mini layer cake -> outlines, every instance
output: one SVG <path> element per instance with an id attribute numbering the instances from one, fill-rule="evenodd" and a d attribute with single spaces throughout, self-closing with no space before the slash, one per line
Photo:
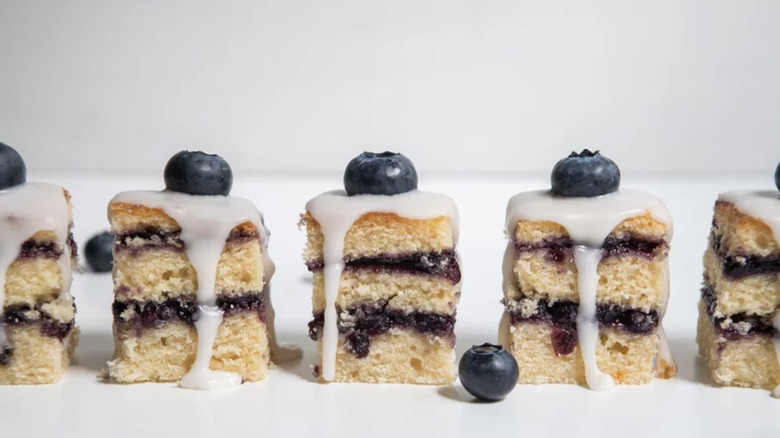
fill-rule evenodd
<path id="1" fill-rule="evenodd" d="M 302 219 L 309 240 L 303 256 L 313 275 L 313 320 L 309 325 L 311 338 L 319 343 L 320 359 L 315 372 L 322 381 L 381 383 L 450 384 L 455 378 L 454 328 L 456 305 L 460 292 L 460 269 L 455 247 L 458 229 L 458 215 L 454 203 L 446 196 L 417 190 L 417 177 L 412 163 L 403 155 L 386 152 L 381 154 L 364 153 L 350 162 L 345 173 L 346 191 L 327 192 L 309 201 Z"/>
<path id="2" fill-rule="evenodd" d="M 54 383 L 61 379 L 68 367 L 78 339 L 78 331 L 74 325 L 75 307 L 70 291 L 72 269 L 76 266 L 76 247 L 72 237 L 72 211 L 69 194 L 61 187 L 52 184 L 25 182 L 26 171 L 23 161 L 16 151 L 4 144 L 0 143 L 0 205 L 0 268 L 0 278 L 4 278 L 4 286 L 0 290 L 0 384 L 33 384 Z"/>
<path id="3" fill-rule="evenodd" d="M 616 164 L 598 153 L 585 150 L 560 161 L 553 172 L 553 190 L 520 193 L 510 200 L 507 210 L 507 234 L 510 239 L 504 259 L 504 294 L 505 312 L 499 334 L 501 343 L 513 353 L 519 365 L 519 384 L 565 383 L 586 385 L 595 390 L 607 389 L 615 384 L 641 384 L 650 382 L 654 376 L 671 377 L 676 370 L 660 325 L 668 298 L 668 268 L 667 255 L 672 232 L 672 220 L 663 203 L 651 194 L 629 189 L 618 190 L 620 174 Z"/>
<path id="4" fill-rule="evenodd" d="M 780 194 L 776 191 L 733 191 L 721 195 L 715 205 L 709 244 L 704 257 L 704 283 L 699 310 L 698 337 L 699 351 L 715 382 L 722 385 L 774 389 L 775 396 L 780 395 L 780 367 L 778 363 L 780 344 L 778 339 L 780 300 Z"/>
<path id="5" fill-rule="evenodd" d="M 169 161 L 165 171 L 167 191 L 158 192 L 126 192 L 118 195 L 110 202 L 108 214 L 115 240 L 113 273 L 115 297 L 113 306 L 115 346 L 115 357 L 104 372 L 109 380 L 120 383 L 181 381 L 181 386 L 199 389 L 213 389 L 265 378 L 270 364 L 268 297 L 267 285 L 274 268 L 267 253 L 268 234 L 260 214 L 250 201 L 228 195 L 232 181 L 229 166 L 220 157 L 196 152 L 180 152 Z M 219 169 L 211 174 L 202 168 Z"/>

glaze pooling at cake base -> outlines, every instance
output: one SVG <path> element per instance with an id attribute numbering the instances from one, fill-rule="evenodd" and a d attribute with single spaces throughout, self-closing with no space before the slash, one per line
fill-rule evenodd
<path id="1" fill-rule="evenodd" d="M 593 390 L 604 390 L 614 385 L 613 378 L 599 369 L 596 355 L 599 333 L 597 294 L 599 286 L 599 266 L 609 258 L 618 257 L 662 258 L 664 265 L 663 271 L 669 272 L 665 259 L 672 233 L 672 220 L 664 204 L 655 196 L 636 190 L 624 189 L 596 197 L 561 197 L 547 190 L 519 193 L 508 202 L 507 211 L 506 232 L 510 238 L 504 257 L 504 284 L 517 290 L 518 284 L 513 270 L 518 252 L 543 249 L 548 246 L 558 252 L 556 256 L 544 258 L 549 263 L 560 264 L 564 254 L 571 254 L 576 272 L 577 301 L 576 328 L 577 344 L 582 357 L 587 385 Z M 612 237 L 615 230 L 626 220 L 645 216 L 663 225 L 665 229 L 662 242 L 656 238 Z M 565 236 L 528 244 L 516 240 L 516 231 L 520 223 L 555 224 L 546 228 L 562 227 Z M 572 351 L 571 330 L 560 330 L 551 332 L 553 346 L 556 338 L 563 347 L 555 350 Z M 657 311 L 659 325 L 668 301 L 668 277 L 661 286 L 661 306 Z M 657 349 L 660 354 L 669 354 L 663 330 L 657 330 Z M 674 367 L 671 356 L 659 357 L 659 360 Z M 511 321 L 504 321 L 502 330 L 511 331 Z M 501 341 L 506 345 L 512 341 L 504 334 Z"/>

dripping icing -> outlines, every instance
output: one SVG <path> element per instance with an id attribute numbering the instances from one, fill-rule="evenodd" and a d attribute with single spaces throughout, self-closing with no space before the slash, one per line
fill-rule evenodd
<path id="1" fill-rule="evenodd" d="M 718 200 L 731 203 L 736 209 L 745 214 L 759 219 L 769 227 L 777 244 L 780 245 L 780 194 L 776 191 L 735 190 L 720 195 Z M 773 343 L 778 363 L 780 365 L 780 312 L 777 312 L 773 318 L 773 325 L 775 332 L 773 339 Z M 773 389 L 773 396 L 780 399 L 780 384 Z M 780 273 L 777 278 L 780 280 Z"/>
<path id="2" fill-rule="evenodd" d="M 218 329 L 223 319 L 223 313 L 216 305 L 216 270 L 226 241 L 232 229 L 246 222 L 252 223 L 260 234 L 262 258 L 258 263 L 258 269 L 263 269 L 264 277 L 263 294 L 269 299 L 270 291 L 269 282 L 275 268 L 268 255 L 267 246 L 269 234 L 263 223 L 262 216 L 251 202 L 243 198 L 231 196 L 196 196 L 170 191 L 135 191 L 118 194 L 111 202 L 142 205 L 159 209 L 176 221 L 181 228 L 180 238 L 184 243 L 188 260 L 196 271 L 198 288 L 196 292 L 198 310 L 195 325 L 198 336 L 196 358 L 190 370 L 180 382 L 180 386 L 192 389 L 211 390 L 235 386 L 241 383 L 242 377 L 235 373 L 211 370 L 209 366 Z M 278 356 L 278 348 L 275 338 L 271 339 L 273 330 L 269 328 L 269 339 L 273 356 L 275 349 Z M 273 323 L 273 310 L 266 326 L 271 327 Z M 266 308 L 271 308 L 269 300 Z"/>
<path id="3" fill-rule="evenodd" d="M 55 233 L 56 243 L 62 247 L 62 253 L 58 259 L 61 280 L 60 299 L 69 298 L 72 279 L 69 239 L 69 206 L 62 187 L 53 184 L 29 182 L 0 191 L 0 277 L 3 281 L 3 286 L 0 290 L 0 321 L 2 316 L 5 299 L 5 281 L 8 268 L 18 257 L 23 243 L 41 231 L 51 231 Z M 0 322 L 0 351 L 6 345 L 4 325 Z"/>
<path id="4" fill-rule="evenodd" d="M 439 217 L 449 217 L 453 231 L 453 246 L 457 243 L 459 226 L 458 212 L 452 199 L 444 195 L 416 190 L 392 196 L 363 194 L 349 197 L 343 189 L 324 193 L 310 200 L 306 205 L 306 210 L 319 224 L 323 237 L 323 270 L 325 297 L 324 324 L 322 335 L 321 376 L 326 382 L 335 379 L 336 357 L 338 342 L 338 333 L 336 304 L 341 275 L 344 268 L 344 240 L 352 224 L 365 214 L 373 212 L 391 213 L 410 219 L 431 219 Z"/>
<path id="5" fill-rule="evenodd" d="M 579 303 L 577 321 L 578 341 L 584 364 L 587 384 L 593 390 L 605 390 L 614 386 L 614 379 L 599 370 L 596 361 L 596 347 L 598 340 L 598 322 L 596 318 L 596 294 L 598 283 L 598 265 L 602 257 L 601 248 L 605 239 L 618 224 L 631 217 L 644 215 L 648 212 L 667 226 L 666 242 L 670 242 L 672 234 L 672 219 L 665 205 L 656 197 L 640 190 L 625 189 L 605 195 L 591 198 L 560 197 L 548 190 L 543 190 L 519 193 L 511 198 L 507 207 L 506 230 L 509 240 L 503 261 L 504 287 L 512 287 L 515 283 L 512 268 L 514 260 L 514 238 L 517 225 L 519 221 L 550 221 L 563 225 L 574 244 L 574 259 L 578 272 Z M 665 337 L 659 331 L 659 355 L 668 353 L 668 348 L 664 348 Z M 664 286 L 664 310 L 668 299 L 668 281 Z M 671 364 L 671 356 L 662 358 Z"/>

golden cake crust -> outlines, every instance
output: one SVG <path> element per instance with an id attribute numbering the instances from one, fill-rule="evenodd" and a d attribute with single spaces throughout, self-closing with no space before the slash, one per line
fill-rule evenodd
<path id="1" fill-rule="evenodd" d="M 723 201 L 717 201 L 714 208 L 714 221 L 716 225 L 712 230 L 714 235 L 720 238 L 720 250 L 722 254 L 729 256 L 743 256 L 747 255 L 764 256 L 780 252 L 780 248 L 770 227 L 759 219 L 740 212 L 733 204 Z"/>
<path id="2" fill-rule="evenodd" d="M 116 202 L 112 202 L 109 206 L 109 220 L 111 224 L 112 233 L 117 234 L 127 234 L 143 230 L 152 229 L 164 232 L 178 232 L 182 229 L 179 224 L 162 210 L 138 204 Z M 257 228 L 251 222 L 247 221 L 233 228 L 232 232 L 240 232 L 246 234 L 253 234 L 258 232 Z"/>
<path id="3" fill-rule="evenodd" d="M 645 215 L 631 217 L 624 220 L 615 227 L 609 235 L 619 239 L 629 236 L 637 238 L 643 238 L 651 240 L 663 240 L 667 234 L 668 230 L 667 225 L 653 218 L 650 212 L 646 212 Z M 519 221 L 514 234 L 515 241 L 533 244 L 556 238 L 569 238 L 569 234 L 563 225 L 550 221 Z"/>
<path id="4" fill-rule="evenodd" d="M 431 219 L 409 219 L 392 213 L 371 212 L 363 215 L 352 224 L 344 239 L 344 257 L 368 257 L 384 254 L 401 254 L 438 252 L 454 249 L 454 234 L 452 224 L 449 218 L 444 216 Z M 322 261 L 322 248 L 324 240 L 319 223 L 307 212 L 301 216 L 301 225 L 306 227 L 307 245 L 304 252 L 304 260 L 308 262 Z"/>

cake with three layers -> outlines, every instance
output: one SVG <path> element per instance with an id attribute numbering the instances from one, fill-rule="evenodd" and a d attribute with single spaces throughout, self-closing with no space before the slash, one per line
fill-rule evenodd
<path id="1" fill-rule="evenodd" d="M 114 317 L 115 356 L 103 373 L 108 380 L 120 383 L 145 382 L 180 382 L 181 386 L 199 389 L 216 389 L 265 378 L 271 363 L 272 327 L 268 283 L 273 272 L 267 249 L 269 236 L 260 213 L 249 200 L 229 195 L 232 184 L 231 167 L 219 156 L 185 151 L 172 156 L 165 169 L 166 190 L 158 192 L 124 192 L 116 196 L 109 205 L 108 214 L 112 232 L 115 236 L 113 277 L 115 298 L 112 308 Z"/>
<path id="2" fill-rule="evenodd" d="M 669 294 L 668 252 L 672 233 L 672 220 L 663 202 L 651 194 L 636 190 L 620 189 L 620 173 L 616 164 L 598 152 L 584 151 L 559 161 L 552 173 L 552 189 L 520 193 L 511 199 L 507 208 L 506 232 L 509 239 L 504 261 L 504 297 L 505 311 L 499 334 L 500 342 L 514 354 L 519 366 L 519 384 L 568 383 L 585 385 L 596 390 L 608 389 L 615 384 L 644 384 L 657 376 L 668 378 L 676 372 L 661 325 Z"/>
<path id="3" fill-rule="evenodd" d="M 306 228 L 307 244 L 304 253 L 306 265 L 313 274 L 313 320 L 309 325 L 311 338 L 317 342 L 320 354 L 315 373 L 321 381 L 384 383 L 449 384 L 455 379 L 454 326 L 461 276 L 456 247 L 458 232 L 458 213 L 453 201 L 444 195 L 417 190 L 417 174 L 412 162 L 403 155 L 387 152 L 378 154 L 365 152 L 348 163 L 344 177 L 345 189 L 323 193 L 308 202 L 301 223 Z"/>
<path id="4" fill-rule="evenodd" d="M 704 256 L 704 281 L 699 309 L 698 336 L 699 352 L 713 380 L 720 385 L 773 389 L 774 396 L 780 396 L 780 367 L 777 362 L 780 357 L 780 343 L 778 336 L 780 325 L 780 205 L 780 193 L 776 190 L 738 190 L 721 194 L 715 204 L 709 244 Z M 776 184 L 780 190 L 780 165 L 776 172 Z"/>
<path id="5" fill-rule="evenodd" d="M 75 306 L 70 293 L 72 270 L 76 268 L 76 246 L 72 237 L 72 210 L 69 193 L 60 186 L 44 183 L 26 182 L 26 167 L 18 152 L 6 144 L 0 143 L 0 243 L 0 276 L 3 280 L 3 286 L 0 290 L 0 385 L 54 383 L 61 379 L 68 367 L 78 339 L 78 329 L 74 326 Z"/>

